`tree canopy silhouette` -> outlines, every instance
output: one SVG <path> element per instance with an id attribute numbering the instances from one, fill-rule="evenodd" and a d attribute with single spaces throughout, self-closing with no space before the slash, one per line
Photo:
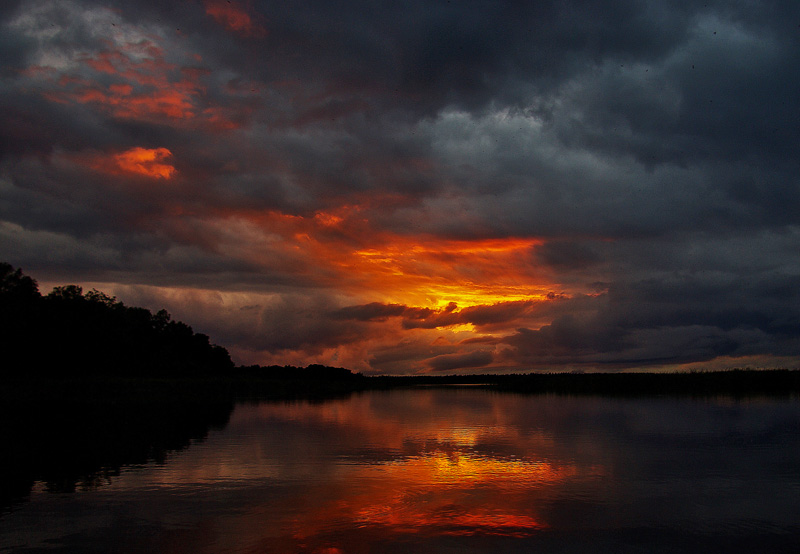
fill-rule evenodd
<path id="1" fill-rule="evenodd" d="M 0 348 L 5 376 L 67 376 L 84 375 L 179 376 L 213 373 L 234 369 L 227 349 L 211 344 L 208 335 L 194 332 L 190 326 L 180 321 L 174 321 L 165 309 L 154 314 L 144 308 L 126 306 L 114 297 L 93 289 L 85 294 L 79 285 L 58 286 L 45 296 L 40 295 L 37 282 L 7 263 L 0 263 Z"/>

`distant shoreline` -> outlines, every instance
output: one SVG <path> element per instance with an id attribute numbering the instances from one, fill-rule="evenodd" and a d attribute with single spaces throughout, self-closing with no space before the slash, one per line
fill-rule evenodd
<path id="1" fill-rule="evenodd" d="M 395 389 L 417 387 L 478 388 L 482 387 L 496 391 L 527 394 L 595 395 L 606 396 L 800 396 L 800 370 L 780 369 L 736 369 L 719 371 L 660 373 L 552 373 L 396 376 L 366 376 L 338 368 L 328 377 L 323 366 L 315 366 L 315 374 L 306 374 L 307 369 L 299 368 L 275 374 L 264 368 L 239 368 L 220 375 L 145 377 L 110 375 L 6 379 L 0 385 L 0 400 L 16 404 L 28 401 L 45 402 L 69 400 L 98 402 L 169 402 L 190 399 L 194 402 L 214 402 L 222 399 L 237 400 L 257 400 L 336 397 L 362 391 Z"/>
<path id="2" fill-rule="evenodd" d="M 544 393 L 616 396 L 693 395 L 697 396 L 720 395 L 746 396 L 759 395 L 782 396 L 800 395 L 800 370 L 778 369 L 732 369 L 719 371 L 660 373 L 633 372 L 625 373 L 536 373 L 501 375 L 469 375 L 402 377 L 370 377 L 378 383 L 385 381 L 387 386 L 412 386 L 416 385 L 435 386 L 485 386 L 498 391 L 531 394 Z"/>

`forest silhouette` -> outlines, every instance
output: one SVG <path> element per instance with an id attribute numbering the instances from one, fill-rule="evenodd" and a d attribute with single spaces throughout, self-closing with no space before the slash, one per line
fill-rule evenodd
<path id="1" fill-rule="evenodd" d="M 216 373 L 233 370 L 234 365 L 227 350 L 211 343 L 207 335 L 194 332 L 189 325 L 172 319 L 166 309 L 153 313 L 144 308 L 127 306 L 113 297 L 94 289 L 85 293 L 79 285 L 57 286 L 48 295 L 41 295 L 36 281 L 7 263 L 0 263 L 0 340 L 6 377 L 111 375 L 144 376 L 183 376 Z"/>

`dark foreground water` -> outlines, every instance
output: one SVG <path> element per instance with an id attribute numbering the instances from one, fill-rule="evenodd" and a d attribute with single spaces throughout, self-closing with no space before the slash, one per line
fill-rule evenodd
<path id="1" fill-rule="evenodd" d="M 157 456 L 160 460 L 112 468 L 64 488 L 34 479 L 31 494 L 8 505 L 0 517 L 0 552 L 294 553 L 341 554 L 361 553 L 648 552 L 800 552 L 800 401 L 773 399 L 617 399 L 597 397 L 524 396 L 473 389 L 424 389 L 365 393 L 325 403 L 269 403 L 236 405 L 227 423 Z"/>

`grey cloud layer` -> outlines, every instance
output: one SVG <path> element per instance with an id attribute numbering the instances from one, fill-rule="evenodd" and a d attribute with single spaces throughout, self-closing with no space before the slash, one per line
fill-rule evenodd
<path id="1" fill-rule="evenodd" d="M 705 360 L 720 355 L 800 355 L 800 161 L 800 5 L 796 2 L 588 2 L 307 2 L 289 7 L 264 1 L 249 4 L 268 33 L 262 37 L 235 35 L 206 15 L 202 2 L 42 2 L 22 0 L 0 7 L 0 143 L 0 257 L 53 278 L 100 280 L 288 292 L 299 273 L 292 302 L 263 313 L 292 323 L 246 339 L 232 322 L 219 335 L 270 352 L 355 341 L 358 334 L 399 317 L 404 329 L 435 328 L 466 321 L 498 333 L 493 356 L 481 347 L 466 353 L 404 345 L 441 370 L 502 360 L 533 365 L 580 363 L 618 364 Z M 583 297 L 555 304 L 546 327 L 533 327 L 530 314 L 517 304 L 429 314 L 398 304 L 348 305 L 297 260 L 265 247 L 276 263 L 257 265 L 240 252 L 215 219 L 223 210 L 276 210 L 300 216 L 351 203 L 364 203 L 364 215 L 376 229 L 402 234 L 426 233 L 455 238 L 530 236 L 546 240 L 530 261 L 558 276 L 560 286 L 609 291 L 592 302 Z M 50 102 L 24 69 L 35 63 L 69 64 L 103 48 L 108 24 L 160 37 L 168 64 L 189 64 L 205 69 L 203 107 L 230 106 L 240 129 L 214 133 L 169 124 L 113 117 L 84 104 Z M 134 146 L 170 147 L 183 184 L 142 190 L 128 178 L 100 176 L 70 161 L 70 155 Z M 374 353 L 375 364 L 401 356 L 389 349 Z M 188 215 L 174 216 L 174 206 L 186 206 Z"/>

